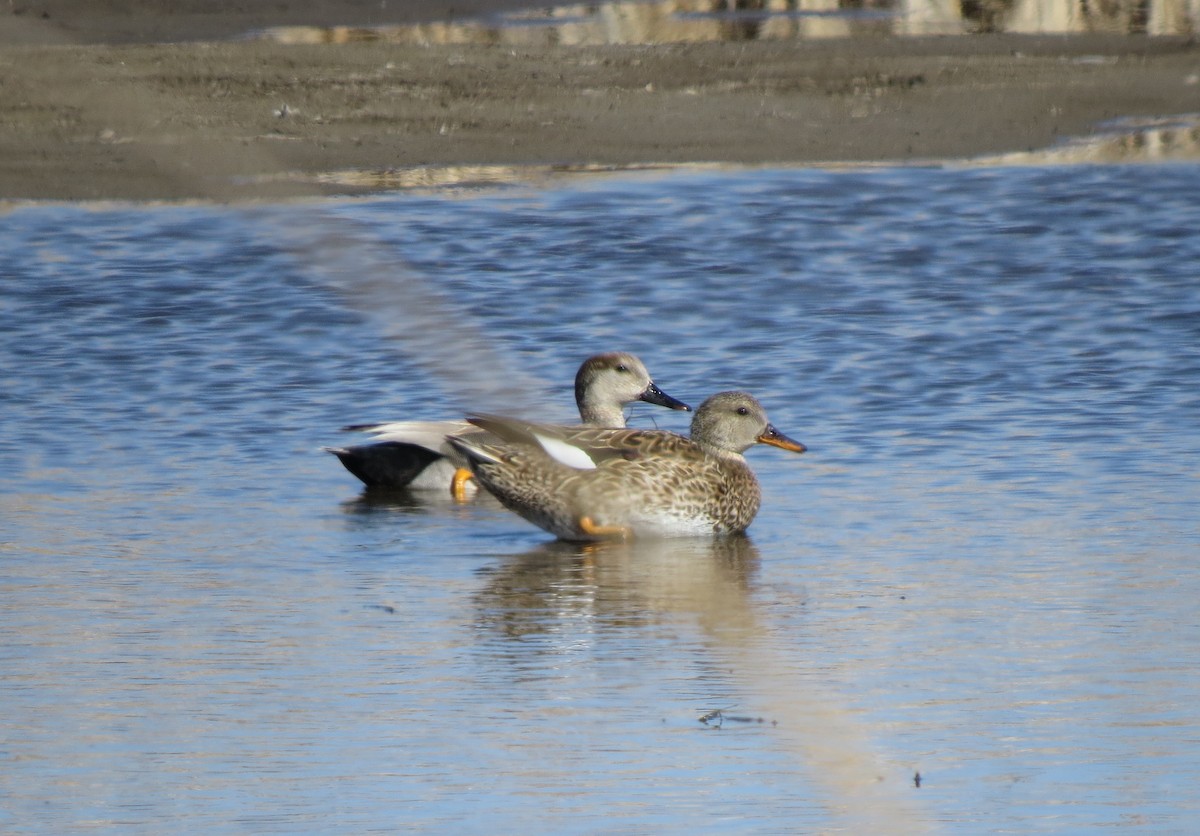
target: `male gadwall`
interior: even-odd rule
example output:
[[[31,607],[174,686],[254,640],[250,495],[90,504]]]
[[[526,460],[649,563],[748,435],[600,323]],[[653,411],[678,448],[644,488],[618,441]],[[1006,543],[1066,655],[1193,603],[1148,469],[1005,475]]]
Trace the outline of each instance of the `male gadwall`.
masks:
[[[461,452],[480,482],[510,510],[564,540],[587,540],[641,536],[694,536],[742,532],[751,524],[761,504],[761,489],[742,452],[758,442],[801,453],[806,447],[779,432],[769,422],[761,404],[748,393],[733,391],[710,396],[694,414],[690,439],[667,431],[582,429],[546,425],[487,415],[472,416],[468,421],[490,433],[452,436],[448,442]]]
[[[368,486],[376,487],[450,490],[459,500],[465,497],[465,462],[448,441],[448,437],[481,432],[466,421],[407,421],[347,426],[344,430],[364,432],[372,436],[372,443],[346,447],[324,448],[337,456],[346,468]],[[589,357],[580,367],[575,378],[575,397],[583,425],[590,427],[624,428],[626,424],[623,408],[626,403],[641,401],[678,410],[691,410],[688,405],[666,394],[655,385],[641,360],[632,354],[624,352],[610,352]]]

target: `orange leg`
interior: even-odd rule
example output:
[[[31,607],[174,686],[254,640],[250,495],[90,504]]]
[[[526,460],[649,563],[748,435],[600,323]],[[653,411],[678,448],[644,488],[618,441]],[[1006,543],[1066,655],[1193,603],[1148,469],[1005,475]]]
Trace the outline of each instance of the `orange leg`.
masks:
[[[589,516],[584,516],[579,519],[579,528],[585,534],[592,536],[610,538],[628,539],[633,535],[631,530],[621,526],[607,526],[597,525]]]
[[[470,470],[463,468],[457,468],[451,481],[451,494],[454,499],[459,502],[465,502],[468,498],[466,486],[469,481],[474,478]]]

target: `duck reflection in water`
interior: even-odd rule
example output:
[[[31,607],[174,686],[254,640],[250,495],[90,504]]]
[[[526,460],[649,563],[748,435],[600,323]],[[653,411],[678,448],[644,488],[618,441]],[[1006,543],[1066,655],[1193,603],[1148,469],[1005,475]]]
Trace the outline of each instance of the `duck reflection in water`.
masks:
[[[481,570],[491,576],[476,596],[480,626],[514,639],[561,631],[563,621],[586,616],[592,628],[615,630],[657,621],[665,612],[694,616],[706,632],[751,631],[754,621],[748,597],[759,571],[759,551],[747,536],[736,535],[727,537],[572,543],[556,540],[505,559],[499,567]]]

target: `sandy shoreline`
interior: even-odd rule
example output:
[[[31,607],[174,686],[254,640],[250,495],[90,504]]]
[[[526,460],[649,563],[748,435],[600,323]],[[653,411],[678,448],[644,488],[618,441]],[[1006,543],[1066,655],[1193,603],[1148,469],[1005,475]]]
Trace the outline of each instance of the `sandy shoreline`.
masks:
[[[373,5],[350,1],[306,5],[307,18],[293,13],[264,17],[253,3],[226,3],[227,15],[155,14],[148,0],[137,19],[110,13],[107,25],[63,22],[69,0],[59,0],[43,19],[26,12],[7,21],[42,36],[0,40],[0,199],[156,199],[285,197],[361,191],[371,186],[319,181],[320,172],[351,170],[384,171],[426,166],[681,163],[795,163],[905,161],[969,157],[1045,147],[1119,117],[1167,115],[1200,111],[1200,46],[1184,38],[1132,36],[982,36],[927,38],[876,38],[596,47],[429,46],[377,43],[286,45],[266,41],[135,43],[196,34],[216,38],[275,23],[332,22]],[[511,3],[458,3],[470,13]],[[81,43],[80,27],[105,43]]]

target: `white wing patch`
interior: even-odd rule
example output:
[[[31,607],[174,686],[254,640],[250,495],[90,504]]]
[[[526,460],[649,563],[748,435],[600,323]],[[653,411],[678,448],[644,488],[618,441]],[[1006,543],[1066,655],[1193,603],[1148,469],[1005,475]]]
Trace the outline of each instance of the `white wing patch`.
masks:
[[[596,464],[584,450],[559,439],[541,435],[534,432],[534,437],[549,456],[559,462],[573,468],[583,470],[596,469]]]

